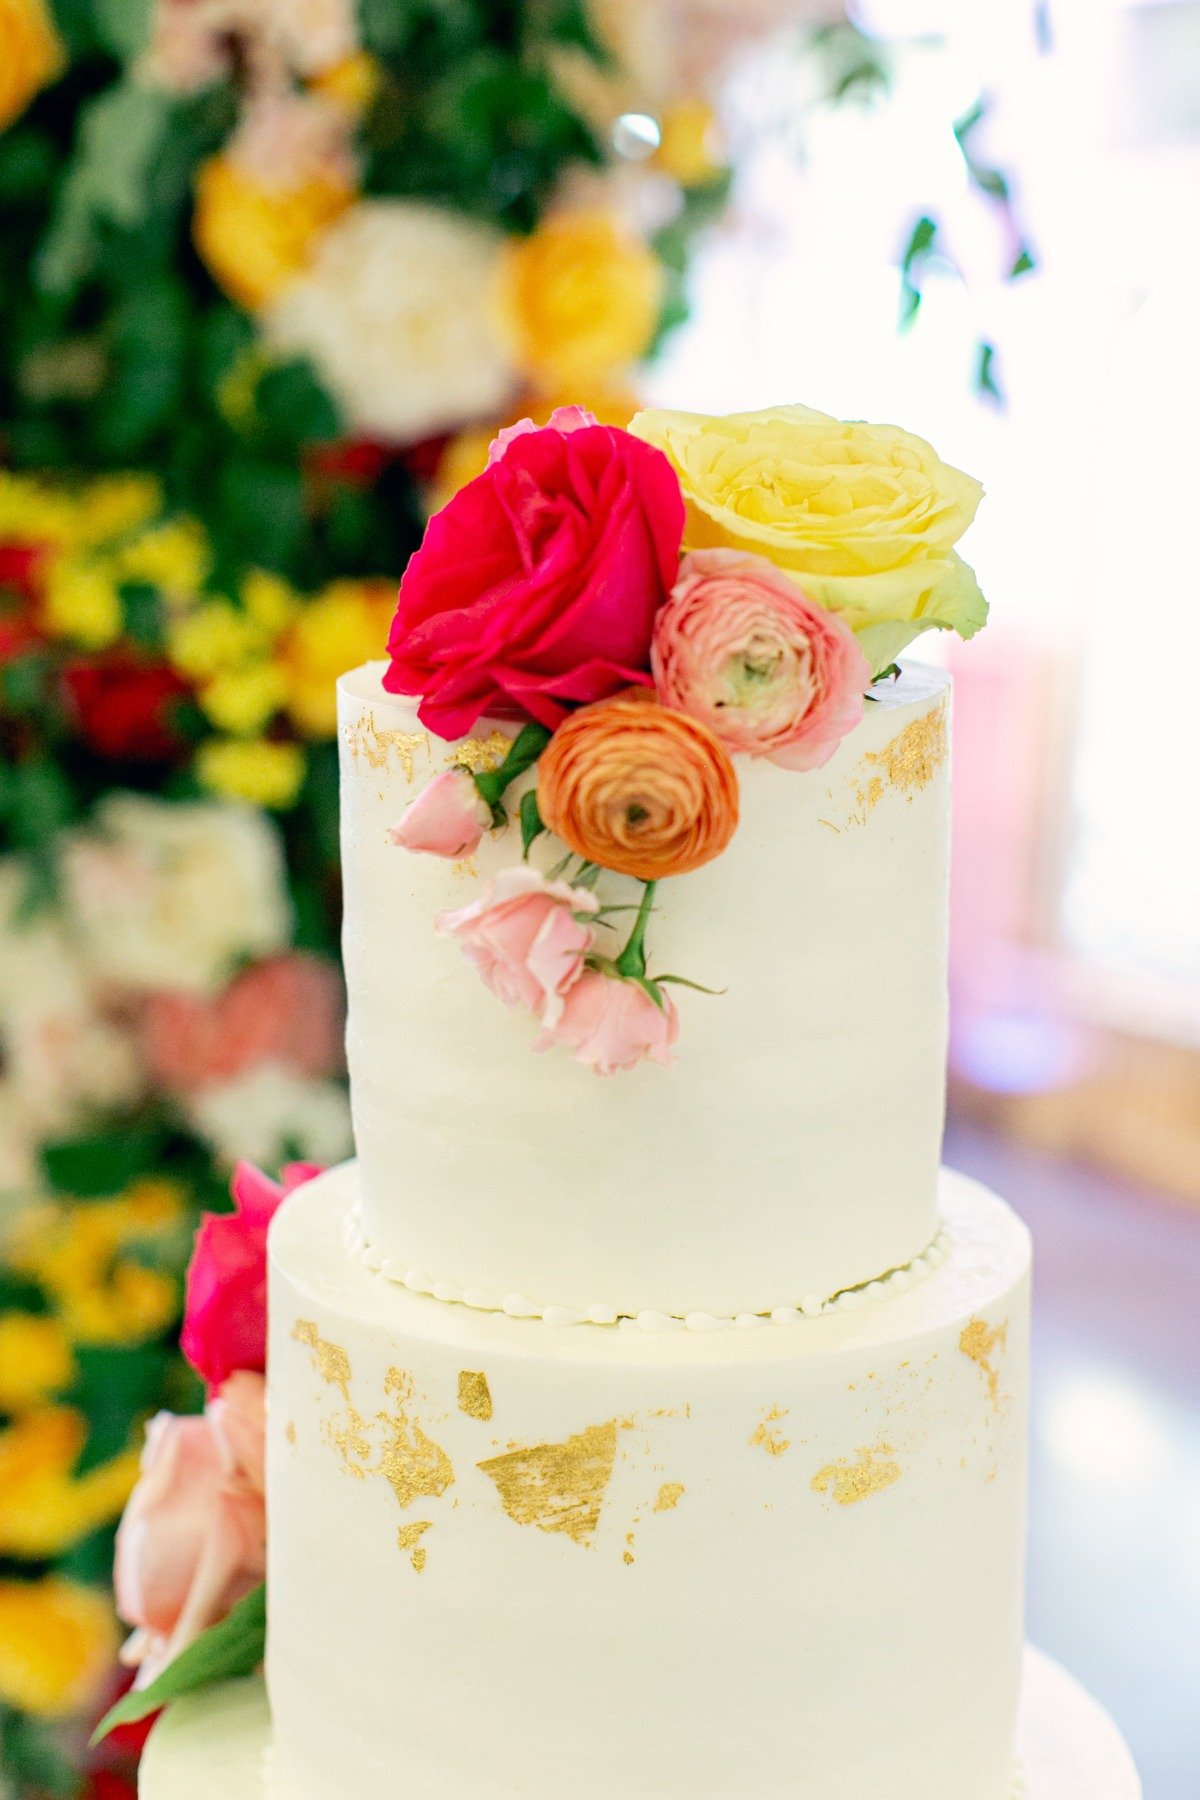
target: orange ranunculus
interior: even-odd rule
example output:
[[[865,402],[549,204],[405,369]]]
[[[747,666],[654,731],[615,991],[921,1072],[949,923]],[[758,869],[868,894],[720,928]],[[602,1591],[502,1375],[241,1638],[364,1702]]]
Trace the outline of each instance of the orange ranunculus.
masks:
[[[731,760],[713,732],[690,717],[661,707],[645,690],[636,689],[580,709],[559,728],[539,761],[538,796],[542,820],[577,854],[604,867],[647,881],[688,873],[719,855],[732,839],[739,817],[738,782]]]

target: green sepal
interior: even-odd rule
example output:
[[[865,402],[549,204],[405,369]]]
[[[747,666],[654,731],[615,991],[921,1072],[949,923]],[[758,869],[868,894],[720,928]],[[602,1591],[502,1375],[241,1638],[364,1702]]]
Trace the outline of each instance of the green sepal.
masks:
[[[546,829],[539,810],[536,789],[531,789],[523,795],[520,802],[519,813],[523,846],[523,854],[527,858],[533,843]]]
[[[726,993],[728,989],[716,989],[674,974],[664,974],[652,978],[656,984],[671,985],[677,985],[713,997],[720,997]]]
[[[550,740],[551,734],[547,728],[534,722],[526,725],[513,741],[502,763],[495,770],[472,773],[475,784],[483,800],[494,809],[498,806],[507,788],[536,762]]]
[[[89,1741],[94,1746],[118,1726],[139,1721],[174,1700],[222,1681],[249,1675],[260,1666],[266,1647],[266,1585],[262,1583],[237,1604],[224,1620],[210,1628],[177,1656],[146,1688],[132,1690],[104,1715]]]

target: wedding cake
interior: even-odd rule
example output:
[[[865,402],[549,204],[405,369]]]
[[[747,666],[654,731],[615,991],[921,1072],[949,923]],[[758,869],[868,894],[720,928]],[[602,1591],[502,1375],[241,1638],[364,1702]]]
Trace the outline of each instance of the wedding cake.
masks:
[[[650,412],[619,433],[567,408],[545,429],[502,433],[489,468],[434,519],[403,583],[388,658],[343,678],[339,691],[348,1045],[358,1161],[296,1184],[271,1223],[267,1414],[265,1675],[183,1699],[154,1730],[142,1769],[144,1800],[551,1800],[1015,1800],[1135,1800],[1139,1783],[1115,1729],[1066,1675],[1022,1647],[1030,1243],[1000,1199],[938,1166],[944,1104],[950,683],[936,668],[887,666],[930,623],[971,634],[986,608],[955,546],[980,490],[909,434],[787,408],[725,420]]]

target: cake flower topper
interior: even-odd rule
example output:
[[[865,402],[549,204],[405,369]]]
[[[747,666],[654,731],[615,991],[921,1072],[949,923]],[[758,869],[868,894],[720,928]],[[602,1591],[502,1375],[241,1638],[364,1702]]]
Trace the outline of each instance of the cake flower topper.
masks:
[[[739,785],[733,757],[749,755],[800,773],[821,768],[862,718],[868,689],[915,636],[933,625],[971,636],[986,621],[987,603],[954,546],[973,518],[982,490],[972,478],[942,462],[926,442],[894,426],[846,424],[798,405],[724,418],[646,411],[626,431],[600,425],[580,407],[559,408],[543,430],[524,420],[496,438],[487,468],[435,515],[401,582],[384,688],[418,698],[421,722],[447,740],[465,736],[482,717],[518,724],[500,767],[478,772],[459,763],[435,777],[392,829],[393,842],[409,851],[460,859],[514,825],[506,798],[519,785],[513,860],[474,903],[438,918],[494,993],[539,1021],[535,1050],[560,1045],[601,1074],[672,1059],[680,1024],[668,987],[699,984],[649,969],[646,943],[658,881],[696,871],[728,848],[739,823]],[[640,902],[600,902],[606,875],[641,882]],[[528,860],[545,834],[566,852],[545,873]],[[622,946],[615,919],[634,915]]]

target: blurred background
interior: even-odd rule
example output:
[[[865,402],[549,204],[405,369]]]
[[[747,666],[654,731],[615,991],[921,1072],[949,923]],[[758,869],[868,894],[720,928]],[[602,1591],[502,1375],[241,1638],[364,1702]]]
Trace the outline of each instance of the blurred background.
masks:
[[[183,1270],[197,1211],[223,1205],[232,1159],[335,1161],[351,1147],[341,1056],[333,680],[383,647],[397,578],[431,508],[479,469],[496,426],[570,399],[622,424],[642,400],[715,411],[796,399],[840,415],[901,421],[986,482],[989,498],[965,548],[994,607],[988,632],[969,645],[920,644],[957,677],[950,1162],[998,1185],[1039,1237],[1030,1634],[1089,1683],[1128,1732],[1152,1800],[1195,1800],[1200,1788],[1200,769],[1190,698],[1200,660],[1195,524],[1200,478],[1200,0],[213,0],[0,0],[0,1793],[131,1800],[137,1734],[87,1755],[86,1729],[121,1684],[107,1583],[112,1537],[149,1412],[200,1403],[175,1349]]]

